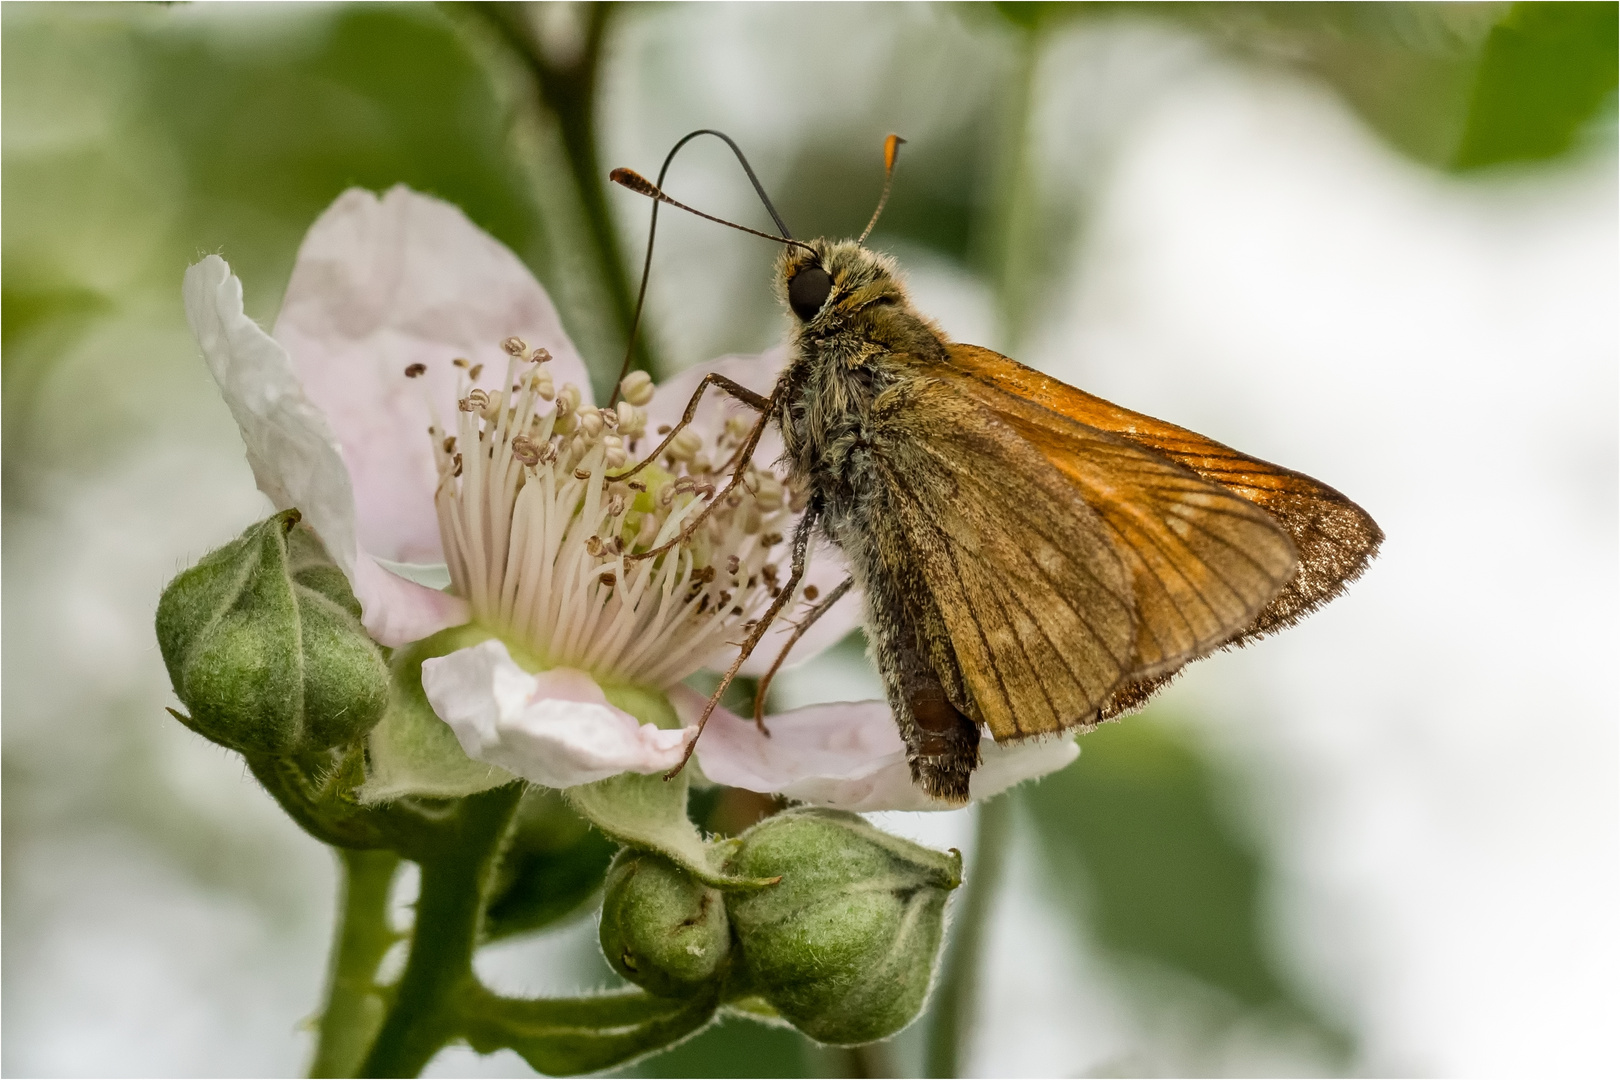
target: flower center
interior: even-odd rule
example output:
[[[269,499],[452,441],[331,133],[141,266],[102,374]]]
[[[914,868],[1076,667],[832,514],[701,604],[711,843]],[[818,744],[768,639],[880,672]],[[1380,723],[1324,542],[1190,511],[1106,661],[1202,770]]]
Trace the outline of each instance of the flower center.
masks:
[[[735,417],[716,433],[684,428],[662,458],[627,480],[618,479],[646,434],[651,385],[643,374],[627,378],[616,410],[582,407],[579,388],[553,385],[546,352],[508,338],[507,392],[473,389],[478,371],[457,360],[465,375],[453,435],[437,422],[430,430],[439,467],[436,507],[453,586],[468,601],[475,619],[506,635],[551,665],[582,668],[601,680],[664,687],[678,682],[745,635],[787,576],[773,556],[788,558],[784,537],[801,500],[776,473],[749,463],[745,481],[680,545],[653,559],[628,558],[674,539],[713,498],[731,471],[749,429],[746,420]]]

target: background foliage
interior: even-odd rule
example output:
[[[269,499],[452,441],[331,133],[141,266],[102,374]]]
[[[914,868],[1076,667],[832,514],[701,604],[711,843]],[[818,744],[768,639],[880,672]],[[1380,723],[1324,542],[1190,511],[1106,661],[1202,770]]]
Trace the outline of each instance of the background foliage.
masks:
[[[495,10],[478,5],[200,6],[7,5],[4,11],[4,385],[5,633],[6,1071],[72,1074],[127,1060],[132,1071],[267,1071],[297,1067],[298,1043],[283,1029],[314,998],[319,976],[321,853],[212,753],[163,718],[164,680],[142,618],[166,575],[258,514],[228,427],[187,338],[177,299],[179,275],[200,253],[222,251],[246,283],[249,314],[271,322],[303,229],[345,187],[407,184],[452,201],[521,256],[548,287],[603,387],[624,345],[629,269],[639,258],[644,207],[584,181],[621,162],[650,171],[671,135],[711,120],[681,113],[683,8]],[[879,239],[987,298],[986,344],[1008,349],[1037,339],[1066,300],[1111,163],[1152,97],[1195,54],[1326,88],[1415,166],[1467,179],[1613,158],[1617,5],[1581,4],[991,4],[901,15],[878,7],[783,14],[763,55],[782,68],[742,137],[790,223],[802,234],[848,233],[870,213],[877,142],[892,127],[911,138]],[[1208,1048],[1256,1024],[1293,1067],[1338,1071],[1364,1060],[1353,1021],[1305,988],[1276,943],[1266,903],[1275,858],[1233,808],[1242,795],[1180,713],[1198,703],[1179,703],[1087,738],[1077,766],[1005,801],[978,834],[1038,862],[1042,904],[1095,948],[1126,999],[1185,1002],[1185,1057],[1125,1059],[1115,1069],[1214,1067]],[[710,354],[770,345],[778,317],[761,282],[771,254],[672,221],[657,276],[644,363],[666,372]],[[732,1021],[634,1069],[636,1075],[833,1075],[940,1067],[923,1045],[927,1025],[862,1055],[816,1049],[791,1032]],[[153,926],[205,909],[195,985],[232,987],[207,1023],[232,1022],[235,1050],[192,1038],[165,1011],[141,948],[172,948]],[[606,985],[610,975],[578,935],[511,964],[544,964],[563,982]],[[1089,116],[1042,105],[1053,60],[1076,57],[1097,98]],[[714,162],[681,180],[687,198],[753,220],[738,181]],[[1114,34],[1168,41],[1113,69],[1084,46]],[[135,909],[85,895],[110,864],[142,884]],[[154,1000],[103,1023],[84,986]],[[556,911],[513,908],[500,933],[515,937],[574,906],[571,893]],[[86,974],[60,973],[64,912],[84,930],[72,951]],[[540,832],[531,863],[538,874],[558,847]],[[848,642],[838,670],[859,668],[859,642]],[[273,952],[292,975],[268,990]],[[101,655],[95,662],[62,659],[62,649]]]

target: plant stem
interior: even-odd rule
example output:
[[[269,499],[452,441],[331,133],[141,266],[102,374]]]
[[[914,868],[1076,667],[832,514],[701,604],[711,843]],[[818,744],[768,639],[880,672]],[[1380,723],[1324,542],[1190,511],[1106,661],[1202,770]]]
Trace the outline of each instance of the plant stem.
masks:
[[[928,1042],[925,1076],[932,1077],[958,1077],[970,1043],[978,999],[976,983],[989,917],[1005,864],[1006,852],[1016,811],[1014,796],[1007,794],[979,804],[972,863],[965,877],[963,905],[952,925],[952,942],[936,994]]]
[[[550,55],[540,39],[526,4],[477,3],[472,7],[485,15],[525,65],[539,89],[543,105],[554,116],[594,249],[599,281],[605,285],[621,333],[628,336],[634,314],[635,294],[625,267],[616,226],[607,201],[606,171],[602,169],[597,144],[595,118],[599,73],[605,39],[612,19],[617,16],[617,5],[606,3],[585,4],[580,47],[566,55]],[[631,367],[653,371],[648,338],[639,334]]]
[[[309,1072],[310,1077],[337,1077],[353,1075],[383,1019],[384,1006],[375,981],[377,968],[397,937],[387,919],[390,887],[400,860],[393,851],[337,849],[341,869],[339,903],[341,913],[334,934],[325,1005],[319,1023],[317,1047]]]
[[[473,981],[472,958],[477,943],[485,897],[499,852],[522,791],[522,784],[512,784],[463,799],[456,828],[432,856],[421,859],[421,883],[409,960],[396,992],[394,1004],[358,1075],[373,1077],[414,1077],[457,1032],[457,999]]]

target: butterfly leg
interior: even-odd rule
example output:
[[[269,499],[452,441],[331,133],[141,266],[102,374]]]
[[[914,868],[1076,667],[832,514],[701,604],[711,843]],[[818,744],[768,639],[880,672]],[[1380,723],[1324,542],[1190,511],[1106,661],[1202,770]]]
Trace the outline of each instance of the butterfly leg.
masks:
[[[762,734],[769,735],[764,723],[764,705],[770,684],[792,649],[814,623],[848,593],[853,586],[853,578],[847,578],[832,590],[796,624],[795,629],[771,666],[758,683],[755,696],[754,717],[756,725]]]
[[[692,423],[705,392],[712,385],[717,387],[745,405],[763,414],[769,414],[771,407],[771,398],[760,395],[729,378],[714,372],[706,374],[689,400],[680,421],[672,427],[658,446],[633,467],[625,472],[608,476],[609,480],[617,482],[629,479],[659,458],[683,429]]]
[[[760,399],[760,414],[748,436],[733,458],[735,464],[725,486],[716,493],[709,487],[708,504],[688,522],[674,538],[646,551],[624,555],[626,561],[637,561],[654,558],[686,542],[709,516],[744,479],[752,457],[773,415],[777,398]],[[752,395],[751,391],[718,376],[711,376],[719,384],[729,384]],[[687,410],[687,420],[695,413],[697,399],[695,395]],[[649,462],[662,450],[662,446],[639,465],[637,470]],[[611,477],[615,481],[633,474],[633,470]],[[668,438],[675,436],[673,430]]]
[[[804,573],[809,543],[819,514],[819,507],[813,502],[803,514],[795,530],[792,545],[792,569],[789,577],[762,617],[755,621],[753,628],[742,644],[737,657],[722,677],[709,699],[696,725],[697,732],[690,741],[680,763],[666,774],[666,778],[671,778],[679,773],[691,756],[708,720],[737,673],[796,591]]]

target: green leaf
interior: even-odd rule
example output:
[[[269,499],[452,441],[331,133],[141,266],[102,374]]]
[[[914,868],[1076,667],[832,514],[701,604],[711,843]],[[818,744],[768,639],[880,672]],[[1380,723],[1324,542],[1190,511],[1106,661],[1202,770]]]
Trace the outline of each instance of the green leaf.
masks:
[[[595,1072],[621,1065],[677,1043],[703,1028],[715,1015],[719,1000],[714,995],[685,1000],[659,999],[636,989],[573,999],[522,1000],[505,998],[474,988],[461,1014],[461,1030],[468,1043],[481,1054],[510,1047],[540,1073],[557,1076]]]
[[[1466,126],[1454,164],[1460,169],[1555,156],[1570,148],[1582,126],[1615,91],[1620,61],[1620,4],[1603,3],[1519,3],[1489,32]]]
[[[1341,1038],[1317,1021],[1276,970],[1263,934],[1262,899],[1266,870],[1261,854],[1231,825],[1219,805],[1215,780],[1208,766],[1174,729],[1149,717],[1132,717],[1082,737],[1083,754],[1076,764],[1018,793],[1026,799],[1048,862],[1062,882],[1061,893],[1101,946],[1120,957],[1176,972],[1225,992],[1242,1007],[1279,1011],[1334,1045]]]
[[[483,926],[486,941],[542,929],[578,913],[598,892],[617,846],[571,809],[558,791],[533,787],[525,793],[516,815],[514,830],[498,866]]]

